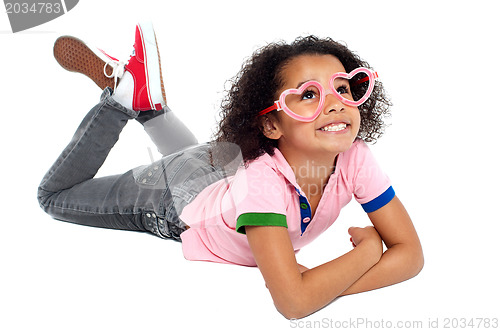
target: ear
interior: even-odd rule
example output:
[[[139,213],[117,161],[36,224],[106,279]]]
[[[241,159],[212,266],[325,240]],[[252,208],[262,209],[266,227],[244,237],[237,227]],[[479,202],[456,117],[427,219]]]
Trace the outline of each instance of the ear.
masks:
[[[262,132],[267,138],[272,139],[279,139],[282,135],[281,130],[280,132],[278,122],[275,117],[265,116],[261,118],[261,128]]]

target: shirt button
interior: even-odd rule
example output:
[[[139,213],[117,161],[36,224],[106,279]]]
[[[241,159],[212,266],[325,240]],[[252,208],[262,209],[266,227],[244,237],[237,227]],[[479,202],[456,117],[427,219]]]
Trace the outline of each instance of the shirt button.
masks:
[[[308,208],[308,205],[305,203],[301,203],[300,205],[301,209],[305,209],[304,210]]]

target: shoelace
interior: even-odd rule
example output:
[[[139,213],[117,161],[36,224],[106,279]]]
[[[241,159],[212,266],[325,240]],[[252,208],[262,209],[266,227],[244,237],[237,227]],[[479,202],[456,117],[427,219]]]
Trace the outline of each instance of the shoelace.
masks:
[[[113,91],[115,91],[117,86],[118,79],[122,77],[124,73],[125,69],[125,63],[122,61],[117,61],[112,59],[108,61],[107,61],[103,69],[104,73],[105,76],[109,78],[114,78],[114,87]],[[112,67],[112,72],[109,76],[106,72],[108,65]]]

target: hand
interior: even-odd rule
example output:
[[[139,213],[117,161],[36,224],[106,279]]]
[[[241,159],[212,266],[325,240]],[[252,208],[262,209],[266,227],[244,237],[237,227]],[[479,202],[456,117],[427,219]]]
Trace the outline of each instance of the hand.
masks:
[[[356,247],[362,243],[369,245],[373,248],[372,250],[378,257],[379,260],[383,251],[382,240],[379,234],[373,226],[369,226],[364,228],[357,227],[353,227],[349,228],[348,232],[351,236],[351,241],[354,247]]]

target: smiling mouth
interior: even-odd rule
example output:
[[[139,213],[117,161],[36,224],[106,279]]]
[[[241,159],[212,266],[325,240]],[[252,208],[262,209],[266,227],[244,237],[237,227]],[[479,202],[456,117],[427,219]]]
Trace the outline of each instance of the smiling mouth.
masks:
[[[345,123],[340,123],[336,124],[333,124],[325,126],[319,129],[322,131],[333,132],[337,132],[346,129],[348,125]]]

